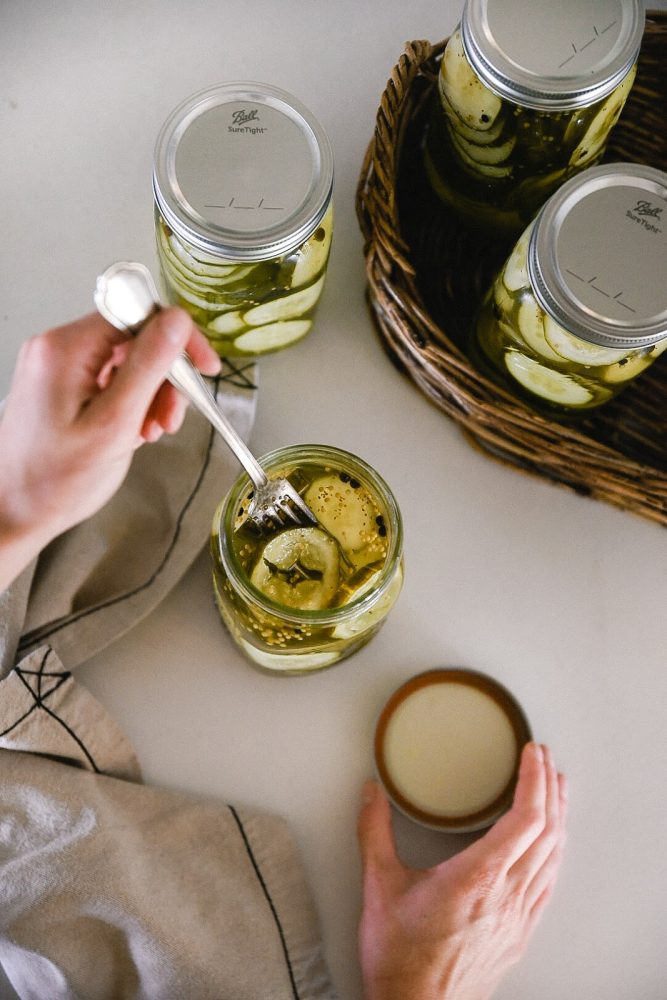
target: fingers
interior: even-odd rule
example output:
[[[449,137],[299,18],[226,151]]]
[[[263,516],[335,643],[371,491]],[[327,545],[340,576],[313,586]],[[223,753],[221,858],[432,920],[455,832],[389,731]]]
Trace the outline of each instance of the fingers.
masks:
[[[221,361],[219,356],[210,344],[204,335],[198,328],[194,327],[192,334],[186,346],[186,350],[195,365],[204,375],[213,376],[219,374],[221,367]]]
[[[101,411],[110,422],[126,424],[133,428],[135,436],[143,426],[148,412],[173,360],[193,340],[196,345],[196,353],[205,353],[196,334],[195,327],[188,315],[180,309],[171,308],[160,311],[140,332],[129,346],[127,356],[106,390],[95,399],[88,412],[89,419],[98,419]]]
[[[531,845],[509,870],[508,877],[521,887],[527,886],[541,870],[558,845],[561,834],[564,828],[564,817],[561,817],[561,802],[565,787],[564,779],[560,782],[550,750],[543,746],[545,786],[543,821],[542,829]]]
[[[550,851],[545,848],[543,852],[544,860],[540,867],[536,869],[525,888],[525,904],[528,909],[537,916],[541,910],[542,906],[550,896],[558,874],[564,851],[566,836],[567,792],[567,785],[564,776],[558,775],[558,790],[559,806],[555,829],[552,835],[553,845]],[[542,839],[545,845],[549,842],[549,834],[545,829],[545,835]]]
[[[376,781],[366,781],[363,791],[363,801],[358,821],[358,836],[362,865],[365,877],[375,871],[388,869],[399,864],[397,857],[391,822],[390,805],[384,793]]]
[[[495,857],[501,870],[505,873],[525,854],[543,830],[545,821],[547,783],[543,750],[537,743],[529,743],[524,746],[521,757],[519,772],[512,808],[495,824],[487,834],[468,849],[471,856]]]
[[[182,424],[188,404],[186,398],[170,383],[164,382],[159,389],[149,408],[141,430],[141,437],[147,441],[156,441],[163,432],[174,434]]]

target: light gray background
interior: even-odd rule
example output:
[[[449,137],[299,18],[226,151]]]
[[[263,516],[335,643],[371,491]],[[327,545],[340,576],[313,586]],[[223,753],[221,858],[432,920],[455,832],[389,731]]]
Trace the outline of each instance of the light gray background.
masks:
[[[257,79],[285,88],[309,104],[331,137],[336,159],[336,226],[329,276],[315,330],[304,344],[261,361],[261,388],[253,445],[257,452],[300,441],[331,443],[356,452],[375,466],[394,488],[404,515],[407,576],[403,594],[384,630],[368,648],[330,672],[301,679],[270,678],[254,671],[233,648],[212,606],[207,555],[203,554],[176,592],[154,615],[79,673],[134,740],[148,781],[275,809],[289,816],[300,842],[321,915],[327,954],[342,999],[361,1000],[355,940],[360,897],[355,825],[360,785],[370,771],[374,716],[390,692],[409,675],[436,665],[462,663],[495,675],[519,696],[538,738],[549,743],[571,781],[570,841],[559,887],[526,956],[497,993],[502,1000],[663,1000],[667,994],[664,937],[667,915],[665,706],[667,699],[664,641],[667,534],[647,521],[512,471],[471,450],[460,433],[386,360],[365,305],[362,242],[354,212],[355,185],[381,92],[406,39],[445,37],[455,26],[460,8],[455,0],[272,0],[139,0],[135,3],[2,0],[0,11],[1,234],[0,247],[0,395],[6,390],[19,344],[29,335],[90,310],[95,276],[115,258],[154,260],[150,178],[153,144],[160,124],[174,105],[193,91],[224,80]],[[401,850],[409,861],[426,864],[449,854],[463,843],[396,821]]]

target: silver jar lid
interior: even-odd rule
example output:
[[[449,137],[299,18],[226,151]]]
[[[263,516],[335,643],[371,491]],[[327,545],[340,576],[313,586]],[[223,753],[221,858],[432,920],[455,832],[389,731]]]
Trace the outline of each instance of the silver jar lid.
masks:
[[[284,255],[302,244],[321,221],[330,200],[333,181],[333,157],[330,143],[321,125],[306,107],[285,91],[261,83],[235,82],[209,88],[187,99],[171,113],[157,138],[152,184],[156,203],[167,224],[181,237],[200,249],[226,258],[253,261]]]
[[[566,110],[589,105],[609,94],[624,78],[636,60],[643,35],[645,18],[642,0],[467,0],[461,23],[462,40],[467,57],[480,79],[499,96],[517,104],[538,109]]]
[[[591,168],[566,182],[542,207],[531,234],[528,252],[528,270],[533,291],[542,308],[571,333],[588,342],[617,349],[647,347],[667,337],[667,173],[640,164],[616,163]]]

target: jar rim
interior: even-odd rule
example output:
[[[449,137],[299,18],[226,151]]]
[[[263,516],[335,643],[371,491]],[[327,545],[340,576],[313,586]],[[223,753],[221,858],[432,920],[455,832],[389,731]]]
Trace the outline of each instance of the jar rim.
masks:
[[[292,624],[307,624],[322,627],[346,622],[371,609],[383,596],[393,582],[394,574],[402,555],[403,531],[401,513],[393,493],[382,476],[360,457],[334,446],[318,444],[288,445],[270,452],[257,459],[267,473],[288,465],[291,458],[295,467],[322,459],[341,471],[351,472],[369,488],[386,513],[389,543],[377,586],[347,603],[338,607],[319,610],[304,610],[291,608],[270,599],[252,584],[239,562],[230,540],[236,509],[243,494],[252,484],[247,474],[242,473],[232,486],[216,512],[212,532],[217,535],[217,554],[224,570],[234,588],[246,601],[259,607],[266,613],[280,618]]]

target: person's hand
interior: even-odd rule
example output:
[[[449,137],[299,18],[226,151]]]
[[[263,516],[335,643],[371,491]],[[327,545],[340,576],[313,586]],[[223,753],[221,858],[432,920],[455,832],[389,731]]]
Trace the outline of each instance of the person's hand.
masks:
[[[0,452],[3,472],[0,481],[0,590],[52,538],[94,513],[111,497],[124,479],[137,445],[180,428],[187,402],[164,378],[174,357],[185,349],[204,374],[217,375],[221,361],[183,310],[165,308],[131,340],[96,313],[31,339],[21,347],[9,394],[0,417]]]
[[[520,958],[554,886],[565,840],[566,779],[556,771],[548,748],[529,743],[523,751],[513,806],[482,838],[453,858],[426,871],[407,868],[397,859],[391,825],[390,806],[381,788],[374,782],[366,783],[358,830],[363,868],[363,910],[360,928],[360,955],[366,1000],[488,1000],[506,971]]]

